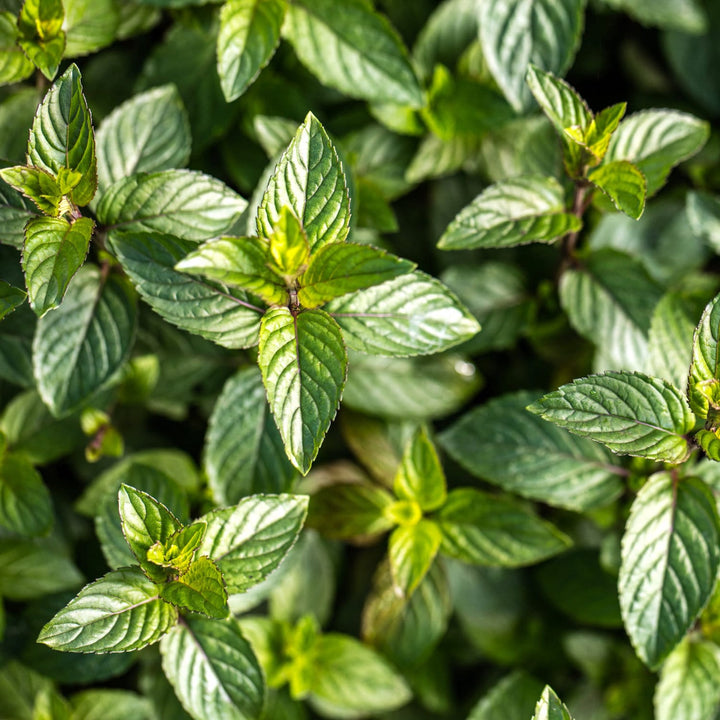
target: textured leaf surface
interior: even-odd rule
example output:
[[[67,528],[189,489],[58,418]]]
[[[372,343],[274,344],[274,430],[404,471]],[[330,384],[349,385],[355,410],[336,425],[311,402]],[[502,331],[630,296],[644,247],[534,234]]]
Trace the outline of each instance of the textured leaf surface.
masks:
[[[223,6],[220,15],[220,27],[217,44],[218,73],[225,98],[229,102],[239,97],[256,78],[272,57],[280,41],[280,32],[287,7],[287,0],[231,0]]]
[[[683,393],[663,380],[637,373],[609,372],[576,380],[545,396],[528,408],[545,419],[578,435],[600,442],[614,452],[648,458],[671,463],[684,462],[690,450],[687,435],[694,428],[695,420]]]
[[[595,169],[588,175],[588,179],[597,187],[610,198],[616,208],[633,219],[637,219],[641,216],[644,209],[647,185],[644,175],[636,166],[627,161],[620,160],[608,163]]]
[[[680,642],[708,600],[714,588],[720,559],[718,548],[720,529],[716,505],[712,493],[701,481],[691,477],[675,482],[669,473],[662,473],[652,477],[640,491],[633,503],[623,539],[619,584],[620,605],[626,629],[639,657],[651,668],[657,667]]]
[[[563,551],[571,545],[570,539],[550,524],[541,520],[523,506],[512,500],[468,488],[450,491],[446,502],[435,517],[443,535],[441,549],[442,553],[466,562],[481,565],[515,567],[532,564]]]
[[[459,213],[444,232],[438,244],[441,249],[495,248],[506,247],[534,242],[549,242],[569,232],[579,230],[583,223],[578,217],[566,212],[562,186],[554,179],[536,176],[511,179],[488,187],[469,205]]]
[[[26,227],[22,266],[25,273],[30,303],[37,315],[41,316],[61,303],[69,282],[85,261],[94,225],[90,218],[80,218],[71,223],[61,218],[40,217],[32,219]]]
[[[350,209],[348,193],[343,167],[331,141],[321,124],[312,114],[308,115],[277,165],[257,212],[258,235],[270,238],[274,227],[280,221],[282,209],[288,206],[300,221],[312,250],[329,243],[345,241],[349,231]]]
[[[206,557],[200,557],[191,564],[188,570],[177,579],[162,586],[161,595],[163,599],[182,609],[203,614],[211,618],[223,619],[227,617],[229,613],[227,594],[221,573],[213,561]]]
[[[54,84],[38,108],[30,133],[28,147],[28,162],[55,175],[63,168],[81,173],[82,178],[69,194],[74,203],[81,206],[86,205],[93,199],[97,185],[97,172],[94,141],[91,116],[83,94],[80,72],[74,63]]]
[[[536,393],[521,392],[495,399],[469,412],[439,436],[438,440],[449,455],[472,473],[509,491],[553,505],[581,511],[605,505],[617,497],[622,489],[620,478],[613,473],[623,470],[614,465],[613,456],[597,443],[578,437],[528,412],[525,407],[538,398]]]
[[[694,334],[692,349],[692,355],[688,383],[688,395],[691,407],[695,413],[704,418],[708,416],[709,408],[708,397],[702,392],[703,384],[713,384],[713,380],[720,379],[720,295],[717,295],[706,307]]]
[[[663,186],[670,171],[674,166],[698,152],[707,141],[709,131],[707,123],[689,114],[671,110],[648,110],[632,114],[622,122],[612,138],[605,161],[627,160],[636,165],[645,176],[647,183],[647,193],[650,197]]]
[[[63,193],[55,177],[45,170],[22,165],[5,168],[0,171],[0,178],[33,202],[42,213],[55,217],[59,215],[59,206]]]
[[[110,229],[137,232],[167,233],[184,240],[202,241],[223,233],[231,227],[246,207],[247,202],[219,180],[197,171],[185,170],[166,170],[152,173],[138,173],[118,181],[106,189],[98,204],[97,213],[99,221]]]
[[[370,354],[400,356],[428,354],[447,349],[474,336],[480,328],[476,320],[447,288],[435,279],[417,270],[382,284],[344,297],[328,304],[325,308],[336,320],[343,331],[343,336],[349,347]]]
[[[75,277],[69,286],[62,306],[39,320],[33,347],[33,366],[40,394],[52,413],[59,417],[79,407],[110,380],[129,356],[135,331],[136,313],[135,298],[125,280],[114,274],[104,281],[99,270],[93,266],[86,266]]]
[[[400,526],[391,533],[389,540],[388,553],[391,571],[397,589],[406,597],[411,596],[428,572],[440,548],[442,540],[442,534],[437,524],[429,520],[424,519],[413,525]]]
[[[186,711],[196,720],[204,720],[209,717],[218,720],[256,720],[262,712],[265,692],[264,678],[251,647],[243,636],[236,621],[230,620],[222,622],[191,616],[175,627],[162,641],[161,647],[163,670],[173,686]]]
[[[406,51],[399,36],[386,19],[361,0],[346,0],[341,6],[331,0],[300,0],[289,5],[286,23],[283,31],[294,47],[300,59],[321,82],[350,96],[376,102],[390,102],[417,107],[423,104],[422,92]]]
[[[198,555],[206,555],[216,562],[222,573],[229,593],[243,592],[267,577],[282,561],[294,544],[303,526],[307,512],[308,497],[300,495],[256,495],[240,501],[236,506],[213,511],[201,519],[207,523],[207,530],[198,551]]]
[[[562,76],[571,64],[579,44],[583,26],[584,1],[580,0],[492,0],[480,6],[479,26],[483,54],[494,77],[515,109],[520,112],[529,108],[531,101],[531,95],[525,81],[528,64],[533,63],[543,69]]]
[[[567,708],[549,686],[546,686],[536,707],[533,720],[573,720],[572,716]]]
[[[44,484],[40,475],[24,457],[13,454],[5,453],[0,461],[0,527],[20,535],[31,536],[43,534],[50,528],[53,520],[53,512],[50,494]]]
[[[281,438],[270,413],[260,372],[255,366],[241,370],[226,383],[216,403],[209,421],[204,450],[204,465],[214,497],[220,505],[234,504],[247,494],[266,492],[284,492],[288,490],[297,472],[286,458]]]
[[[24,240],[24,228],[29,219],[37,215],[37,210],[33,204],[12,188],[0,178],[0,222],[2,223],[0,231],[0,243],[22,248]]]
[[[258,359],[271,410],[281,435],[289,459],[303,474],[307,472],[316,456],[326,432],[337,411],[346,377],[347,357],[342,335],[336,322],[322,310],[303,311],[295,317],[288,308],[275,308],[266,313],[262,321]]]
[[[197,247],[195,243],[181,240],[172,236],[146,233],[112,233],[112,246],[125,270],[143,299],[163,318],[174,325],[230,348],[248,347],[257,343],[262,309],[251,303],[243,293],[222,289],[207,281],[174,270],[176,263]]]
[[[676,648],[663,664],[654,697],[655,717],[659,720],[692,720],[696,718],[714,718],[720,706],[720,692],[716,680],[720,671],[720,648],[712,642],[688,639]]]
[[[99,189],[105,191],[115,183],[135,173],[160,171],[184,166],[189,158],[191,146],[190,128],[185,110],[177,90],[173,85],[164,85],[135,96],[117,107],[101,124],[96,134]]]
[[[125,568],[112,571],[96,581],[84,587],[76,597],[47,623],[37,639],[57,650],[77,652],[121,652],[139,649],[157,641],[178,621],[177,609],[159,598],[159,586],[147,579],[138,568]]]

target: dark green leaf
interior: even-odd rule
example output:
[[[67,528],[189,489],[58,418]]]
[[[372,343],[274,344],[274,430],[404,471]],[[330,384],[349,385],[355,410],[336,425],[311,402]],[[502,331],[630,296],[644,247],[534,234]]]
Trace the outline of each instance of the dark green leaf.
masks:
[[[0,243],[13,246],[21,249],[24,242],[24,228],[28,220],[37,215],[37,210],[33,204],[5,183],[0,176]]]
[[[533,712],[543,688],[542,684],[524,671],[520,670],[507,675],[494,686],[473,708],[468,720],[526,720]]]
[[[51,497],[39,474],[23,456],[4,451],[0,463],[0,527],[20,535],[29,536],[41,535],[48,531],[53,521],[53,511]]]
[[[606,4],[623,11],[644,25],[656,26],[661,28],[674,29],[686,34],[689,41],[707,30],[707,18],[702,3],[697,0],[639,0],[603,0]]]
[[[19,306],[23,304],[27,296],[22,289],[15,287],[4,281],[0,280],[0,319],[5,317]]]

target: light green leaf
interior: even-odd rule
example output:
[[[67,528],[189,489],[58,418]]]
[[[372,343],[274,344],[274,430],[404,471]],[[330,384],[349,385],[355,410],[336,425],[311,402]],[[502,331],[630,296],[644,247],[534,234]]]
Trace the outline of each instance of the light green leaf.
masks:
[[[288,207],[284,206],[280,211],[280,215],[268,239],[269,243],[269,252],[274,264],[274,271],[284,277],[294,278],[305,269],[310,253],[310,249],[306,234],[299,220]]]
[[[122,230],[135,233],[141,232],[166,233],[183,240],[202,241],[223,233],[232,226],[247,206],[247,202],[219,180],[197,171],[185,170],[168,170],[152,173],[138,173],[114,183],[103,194],[97,207],[98,220],[110,230]]]
[[[40,317],[61,303],[70,281],[85,261],[95,223],[89,218],[79,218],[71,223],[62,218],[39,217],[30,220],[25,230],[25,243],[22,259],[22,266],[25,274],[30,303],[36,314]]]
[[[184,167],[189,158],[192,140],[186,112],[177,90],[174,85],[165,85],[137,95],[120,105],[101,123],[96,135],[99,189],[104,192],[113,184],[135,173],[160,171]]]
[[[21,289],[13,286],[5,281],[0,281],[0,320],[23,304],[27,296],[25,292]]]
[[[53,521],[53,510],[51,497],[40,475],[23,456],[4,451],[0,462],[0,527],[23,536],[32,536],[45,534],[49,529]]]
[[[198,246],[194,243],[170,236],[151,233],[113,233],[111,237],[112,247],[126,272],[142,297],[159,315],[172,324],[226,347],[235,348],[256,345],[263,309],[251,303],[243,292],[222,289],[207,281],[174,270],[176,263]]]
[[[357,292],[329,303],[325,308],[341,327],[348,347],[369,354],[396,356],[409,356],[434,353],[454,346],[474,336],[480,328],[476,320],[447,288],[435,279],[417,270],[380,285]]]
[[[477,137],[469,136],[458,136],[450,140],[444,140],[433,134],[428,134],[421,142],[405,173],[405,179],[410,184],[416,184],[428,179],[437,178],[452,174],[462,169],[472,172],[476,172],[480,152],[481,142]]]
[[[215,281],[233,286],[252,293],[260,297],[269,304],[288,304],[288,292],[282,279],[267,266],[271,260],[267,241],[253,237],[223,237],[207,241],[176,264],[175,269],[181,272],[202,276]]]
[[[331,0],[300,0],[289,5],[283,33],[292,44],[299,58],[321,82],[350,96],[378,103],[391,102],[417,108],[423,105],[422,91],[400,37],[387,20],[363,0],[345,0],[341,7]]]
[[[77,588],[82,582],[83,576],[74,564],[61,549],[55,539],[29,540],[9,538],[0,540],[0,596],[12,600],[23,601]]]
[[[690,451],[688,436],[695,426],[695,418],[682,392],[665,381],[638,373],[620,372],[608,372],[578,379],[546,395],[528,408],[532,412],[580,436],[600,442],[616,453],[643,457],[669,463],[680,463],[686,459]]]
[[[114,0],[62,0],[65,12],[64,29],[66,33],[65,57],[76,57],[90,54],[110,44],[115,40],[120,21],[120,13],[119,4]]]
[[[241,96],[268,63],[274,54],[280,40],[280,32],[287,7],[287,0],[231,0],[222,7],[220,15],[220,27],[217,44],[218,73],[225,98],[229,103]]]
[[[172,630],[162,641],[160,645],[163,669],[185,709],[195,720],[204,720],[211,717],[215,720],[256,720],[262,712],[265,692],[265,682],[256,658],[250,646],[243,636],[236,620],[220,621],[190,616]]]
[[[415,524],[403,525],[396,528],[389,537],[388,554],[391,572],[397,590],[405,597],[410,597],[425,577],[434,561],[442,543],[443,535],[437,524],[431,520],[422,519]]]
[[[344,241],[348,235],[350,223],[350,206],[346,181],[342,164],[330,139],[319,121],[310,112],[277,165],[257,212],[258,235],[269,238],[280,220],[283,206],[290,208],[302,224],[312,251],[326,244]]]
[[[308,500],[307,496],[297,495],[254,495],[239,502],[236,506],[215,510],[199,519],[207,523],[207,530],[198,551],[198,555],[206,555],[216,562],[222,573],[229,593],[239,593],[245,591],[267,577],[278,567],[298,538],[306,517]]]
[[[481,4],[479,17],[480,37],[484,56],[490,70],[511,104],[519,113],[530,108],[531,94],[525,83],[526,72],[530,63],[561,76],[568,70],[579,46],[583,27],[584,0],[491,0]]]
[[[644,25],[676,30],[687,34],[688,41],[697,40],[691,35],[698,35],[707,31],[707,17],[701,2],[694,0],[603,0],[603,2],[612,7],[623,11]]]
[[[560,283],[560,300],[571,324],[581,335],[595,344],[603,353],[606,365],[601,369],[624,370],[641,370],[646,366],[648,353],[647,338],[654,309],[662,295],[662,290],[647,274],[641,265],[623,253],[609,250],[602,250],[587,257],[581,268],[568,270],[562,275]]]
[[[571,544],[571,540],[552,525],[540,519],[524,506],[515,501],[469,488],[463,488],[450,491],[446,502],[434,517],[442,532],[443,536],[440,552],[468,563],[492,566],[515,567],[533,564],[566,550]]]
[[[497,398],[469,412],[438,437],[439,443],[451,457],[473,474],[508,491],[552,505],[578,511],[588,510],[606,505],[620,494],[622,486],[618,475],[625,471],[616,465],[613,456],[599,444],[582,438],[578,438],[530,413],[524,408],[538,397],[537,393],[520,392]]]
[[[645,176],[647,183],[647,195],[652,196],[665,184],[667,177],[674,166],[697,153],[705,144],[709,135],[709,127],[707,123],[689,114],[672,110],[646,110],[631,115],[622,122],[613,136],[605,160],[606,164],[616,160],[627,160],[633,163]]]
[[[159,540],[146,550],[147,557],[152,563],[166,568],[170,568],[181,574],[188,572],[193,562],[194,555],[201,542],[207,527],[205,522],[196,522],[175,531],[165,541]]]
[[[716,644],[696,638],[683,641],[670,655],[662,666],[659,682],[656,687],[654,696],[655,716],[658,720],[709,720],[716,717],[720,703],[720,689],[715,681],[720,671],[720,649]]]
[[[535,709],[535,713],[532,720],[573,720],[569,711],[550,687],[546,686]]]
[[[71,200],[77,205],[85,206],[93,199],[97,186],[97,172],[94,140],[91,116],[83,93],[80,72],[74,63],[53,85],[38,108],[30,133],[28,145],[28,163],[56,175],[63,169],[80,173],[82,177],[70,193]]]
[[[310,688],[307,698],[311,705],[322,715],[349,719],[360,718],[393,710],[407,703],[411,697],[411,692],[402,677],[380,655],[351,637],[334,633],[329,633],[318,638],[307,657]]]
[[[2,171],[0,171],[0,228],[0,243],[18,248],[22,248],[24,241],[24,228],[28,221],[37,215],[36,207],[2,180]]]
[[[438,509],[445,501],[447,493],[444,473],[435,448],[428,436],[425,428],[421,428],[406,445],[400,467],[394,479],[393,487],[396,497],[417,502],[423,511],[430,511]]]
[[[34,69],[33,63],[28,58],[17,43],[19,35],[17,25],[17,13],[1,11],[0,16],[0,84],[10,84],[18,82],[30,76]]]
[[[26,55],[48,80],[52,80],[55,76],[65,48],[66,37],[62,28],[64,15],[63,4],[61,0],[24,0],[17,23],[19,33],[18,44]]]
[[[704,239],[707,243],[716,253],[720,252],[720,198],[716,195],[700,191],[690,191],[686,197],[686,205],[687,219],[694,234]]]
[[[204,450],[204,465],[210,487],[217,503],[223,505],[236,503],[244,496],[260,492],[286,492],[297,474],[285,455],[280,435],[269,411],[261,374],[257,367],[248,367],[241,370],[227,381],[216,403],[209,421]]]
[[[227,592],[220,571],[215,563],[207,557],[200,557],[193,562],[187,571],[181,574],[178,578],[162,586],[161,594],[162,598],[179,608],[202,614],[210,618],[225,619],[229,613]]]
[[[76,652],[122,652],[139,649],[156,642],[176,624],[178,618],[177,609],[159,598],[159,586],[147,579],[138,568],[123,568],[108,573],[98,580],[84,587],[77,596],[45,625],[37,640],[57,650]]]
[[[129,690],[107,689],[90,689],[73,694],[71,700],[73,708],[72,720],[126,720],[131,717],[135,720],[153,720],[152,706],[149,699]]]
[[[408,273],[415,268],[415,264],[371,246],[345,243],[334,243],[322,247],[311,256],[308,268],[298,279],[300,286],[298,297],[304,307],[313,308],[352,292],[374,286],[398,276]]]
[[[515,246],[535,242],[550,242],[582,227],[582,221],[576,216],[566,211],[566,203],[561,185],[555,179],[536,176],[510,179],[488,187],[456,216],[439,239],[438,247],[444,249],[498,248]]]
[[[337,411],[346,377],[347,357],[342,335],[336,322],[322,310],[303,311],[294,316],[289,308],[275,308],[268,311],[262,319],[258,360],[270,406],[284,444],[287,456],[302,474],[306,474],[317,454],[323,439]]]
[[[482,378],[474,365],[461,356],[454,354],[446,354],[428,357],[406,358],[371,356],[352,351],[350,355],[350,369],[347,382],[343,395],[343,406],[352,408],[364,413],[392,419],[429,420],[450,415],[464,405],[482,385]]]
[[[270,159],[274,158],[283,152],[292,141],[297,129],[296,121],[283,117],[259,114],[254,117],[252,126],[255,133],[256,139]]]
[[[32,201],[42,213],[55,217],[59,215],[59,207],[63,194],[57,181],[51,173],[37,168],[25,166],[14,166],[0,170],[0,178],[16,190]]]
[[[694,478],[674,479],[670,473],[658,473],[650,478],[640,491],[632,505],[622,544],[622,559],[619,578],[619,597],[625,627],[638,656],[651,668],[656,668],[681,641],[707,602],[714,588],[720,561],[720,524],[714,496],[703,482]]]
[[[136,300],[126,280],[115,274],[103,279],[100,270],[93,266],[84,266],[69,285],[63,305],[39,320],[33,347],[33,367],[40,394],[53,415],[60,416],[80,407],[97,391],[107,384],[128,358],[132,347],[136,320]]]
[[[467,720],[527,720],[536,707],[537,699],[543,691],[543,686],[539,681],[522,670],[516,670],[495,684],[489,692],[482,697],[474,707]]]
[[[709,401],[713,388],[717,385],[716,380],[720,381],[720,294],[707,305],[695,330],[692,348],[692,356],[688,381],[688,396],[693,412],[703,418],[707,417],[711,410]]]
[[[637,219],[641,216],[644,209],[647,184],[644,176],[638,167],[627,161],[619,160],[602,165],[590,172],[587,179],[609,197],[615,207],[633,219]]]

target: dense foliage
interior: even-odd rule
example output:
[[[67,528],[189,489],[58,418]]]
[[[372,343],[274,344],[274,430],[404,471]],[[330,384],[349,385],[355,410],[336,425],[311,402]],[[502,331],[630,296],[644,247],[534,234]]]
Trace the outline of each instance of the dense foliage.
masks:
[[[710,0],[49,0],[0,0],[0,720],[308,720],[312,718],[411,720],[715,720],[720,710],[720,274],[720,145],[710,123],[720,115],[720,6]]]

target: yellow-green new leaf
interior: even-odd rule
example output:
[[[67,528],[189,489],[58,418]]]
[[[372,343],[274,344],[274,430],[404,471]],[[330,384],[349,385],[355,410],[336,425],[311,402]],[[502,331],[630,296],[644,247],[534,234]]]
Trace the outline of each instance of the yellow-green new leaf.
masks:
[[[403,596],[410,597],[427,574],[441,546],[443,535],[437,524],[431,520],[423,519],[415,524],[401,525],[392,532],[389,539],[388,553],[391,572],[395,586]]]
[[[605,164],[593,170],[588,176],[589,181],[609,197],[616,208],[633,219],[637,219],[641,216],[644,209],[647,186],[643,173],[634,165],[628,161],[619,160]]]
[[[318,452],[323,439],[337,411],[345,382],[347,367],[347,354],[339,325],[323,310],[309,310],[293,314],[290,309],[283,307],[269,310],[262,319],[258,360],[270,406],[289,458],[301,473],[306,474]]]
[[[33,202],[42,213],[56,218],[59,213],[59,207],[63,194],[55,177],[48,171],[29,166],[14,166],[0,170],[0,177],[8,184]]]
[[[393,488],[397,497],[417,502],[421,509],[425,511],[435,510],[442,506],[447,496],[445,476],[436,450],[427,434],[426,429],[422,428],[417,432],[405,447],[401,464],[395,477]]]
[[[157,565],[172,569],[182,574],[188,572],[197,549],[202,541],[207,527],[206,523],[199,521],[183,527],[177,530],[164,540],[157,540],[146,552],[148,560]]]
[[[207,557],[200,557],[193,562],[186,571],[175,580],[162,586],[161,594],[162,598],[179,608],[192,612],[200,613],[210,618],[225,619],[229,613],[227,601],[228,597],[223,580],[223,576],[215,563]]]
[[[77,596],[45,625],[37,640],[56,650],[75,652],[123,652],[139,649],[156,642],[176,624],[178,617],[176,608],[160,598],[160,587],[145,577],[139,568],[123,568],[109,572],[98,580],[84,587]]]
[[[27,225],[25,231],[25,243],[22,258],[22,265],[25,275],[31,307],[40,318],[49,310],[58,306],[62,301],[70,281],[83,264],[87,254],[94,226],[93,220],[89,218],[79,218],[71,223],[63,218],[38,217],[31,220]]]
[[[17,23],[20,35],[18,43],[26,55],[48,80],[53,80],[56,74],[65,49],[66,37],[63,27],[63,23],[65,15],[62,0],[24,0],[23,4]]]
[[[270,255],[277,271],[281,276],[293,278],[303,271],[310,256],[310,247],[304,230],[300,222],[289,207],[285,206],[280,211],[280,215],[268,239]]]

